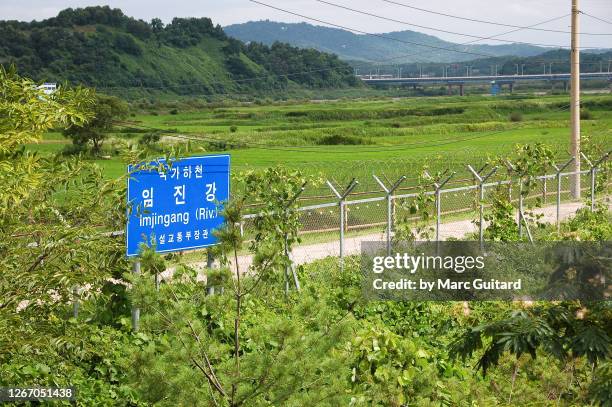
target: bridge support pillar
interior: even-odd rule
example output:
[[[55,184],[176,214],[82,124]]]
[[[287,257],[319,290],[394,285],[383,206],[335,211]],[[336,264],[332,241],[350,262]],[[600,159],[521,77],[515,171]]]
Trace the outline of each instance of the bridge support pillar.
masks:
[[[509,89],[510,93],[513,93],[514,82],[510,82],[509,85]]]
[[[464,96],[464,85],[462,84],[459,85],[460,96]]]
[[[448,85],[448,89],[447,93],[449,96],[452,95],[452,84],[449,83]]]

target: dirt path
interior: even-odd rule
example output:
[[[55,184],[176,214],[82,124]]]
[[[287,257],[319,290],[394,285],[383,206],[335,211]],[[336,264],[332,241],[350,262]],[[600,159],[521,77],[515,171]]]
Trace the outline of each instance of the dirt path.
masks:
[[[292,258],[297,265],[308,263],[331,256],[339,256],[339,240],[329,242],[303,245],[294,247],[292,254]],[[446,240],[450,238],[463,238],[466,234],[477,232],[476,226],[471,219],[458,221],[446,222],[441,224],[440,236],[442,240]],[[382,231],[375,234],[371,234],[345,238],[344,252],[346,256],[358,254],[360,251],[362,241],[385,241],[385,235]],[[554,223],[556,220],[556,205],[535,209],[534,213],[543,215],[541,221],[547,223]],[[562,203],[560,211],[561,220],[569,218],[580,208],[584,206],[583,203],[578,202]],[[246,271],[253,260],[251,255],[244,255],[239,257],[238,262],[241,270]],[[188,265],[200,271],[204,270],[206,266],[206,262],[195,262]],[[163,278],[170,277],[174,270],[174,266],[163,272]]]

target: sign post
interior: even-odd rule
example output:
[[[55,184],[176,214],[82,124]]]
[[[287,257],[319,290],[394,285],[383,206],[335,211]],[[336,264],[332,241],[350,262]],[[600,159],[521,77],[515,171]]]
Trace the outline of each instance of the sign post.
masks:
[[[129,175],[127,189],[128,202],[127,209],[126,244],[126,255],[130,257],[139,256],[143,244],[154,249],[159,253],[170,252],[209,247],[218,243],[213,231],[223,225],[222,204],[229,199],[230,187],[230,155],[214,155],[209,156],[183,158],[170,162],[163,159],[152,162],[144,169],[128,167]],[[133,309],[133,328],[137,330],[139,313],[138,309]],[[140,271],[140,264],[137,260],[134,269]]]

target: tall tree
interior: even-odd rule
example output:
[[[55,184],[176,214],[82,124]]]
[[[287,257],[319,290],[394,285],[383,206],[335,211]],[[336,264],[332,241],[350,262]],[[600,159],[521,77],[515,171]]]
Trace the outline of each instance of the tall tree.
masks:
[[[125,266],[126,262],[121,253],[121,241],[100,233],[100,226],[112,231],[121,226],[124,210],[117,204],[122,185],[105,181],[98,166],[73,159],[61,159],[39,155],[25,149],[23,145],[40,142],[46,130],[83,125],[92,119],[91,107],[94,102],[94,93],[86,89],[61,89],[52,95],[46,95],[30,80],[18,76],[15,71],[0,69],[0,184],[0,257],[0,365],[20,355],[25,358],[38,352],[63,335],[66,310],[70,305],[75,287],[90,285],[99,287],[108,279],[111,271]]]
[[[126,103],[115,97],[109,96],[97,95],[92,108],[94,117],[86,123],[73,125],[64,130],[64,135],[72,139],[73,144],[84,148],[91,143],[92,151],[96,155],[100,153],[101,147],[104,140],[112,129],[116,120],[122,119],[126,117],[128,112],[128,108]]]

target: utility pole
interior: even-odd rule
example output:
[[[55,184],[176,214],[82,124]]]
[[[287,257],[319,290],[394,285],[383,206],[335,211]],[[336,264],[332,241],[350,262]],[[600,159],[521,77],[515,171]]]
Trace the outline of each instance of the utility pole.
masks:
[[[580,148],[580,67],[579,40],[579,17],[578,0],[572,0],[571,19],[571,130],[571,154],[574,158],[574,163],[573,167],[574,173],[571,177],[570,186],[572,198],[579,199],[581,194],[580,181],[580,163],[581,159]]]

